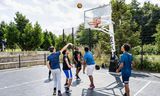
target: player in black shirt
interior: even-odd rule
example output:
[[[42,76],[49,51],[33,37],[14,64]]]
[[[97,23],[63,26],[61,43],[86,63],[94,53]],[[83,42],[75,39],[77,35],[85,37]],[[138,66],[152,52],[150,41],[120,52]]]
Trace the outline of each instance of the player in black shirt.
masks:
[[[70,59],[68,57],[68,52],[69,51],[65,50],[62,52],[63,56],[63,70],[66,76],[66,81],[65,85],[66,87],[66,91],[67,93],[70,92],[69,88],[72,82],[72,73],[71,68],[73,67],[70,62]]]
[[[82,62],[81,64],[82,59],[82,55],[78,48],[76,47],[75,46],[75,50],[73,54],[75,66],[76,66],[76,79],[79,79],[80,81],[80,79],[79,75],[78,75],[81,69],[81,66]]]

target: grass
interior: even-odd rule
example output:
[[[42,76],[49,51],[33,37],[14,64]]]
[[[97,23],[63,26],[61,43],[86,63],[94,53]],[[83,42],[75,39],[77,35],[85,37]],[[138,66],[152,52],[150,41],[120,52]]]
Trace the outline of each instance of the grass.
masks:
[[[137,56],[133,56],[135,57],[134,60],[136,64],[136,66],[135,66],[137,70],[140,70],[154,72],[160,72],[160,61],[159,63],[160,59],[160,55],[144,55],[143,59],[143,63],[141,65],[141,56],[139,55],[135,55]]]
[[[136,64],[134,69],[137,70],[145,71],[154,72],[160,72],[160,55],[144,55],[143,58],[143,64],[141,64],[141,55],[134,55],[134,60],[135,64]],[[110,55],[107,55],[101,54],[101,57],[95,57],[96,64],[98,65],[107,64],[105,65],[109,66],[110,60]]]

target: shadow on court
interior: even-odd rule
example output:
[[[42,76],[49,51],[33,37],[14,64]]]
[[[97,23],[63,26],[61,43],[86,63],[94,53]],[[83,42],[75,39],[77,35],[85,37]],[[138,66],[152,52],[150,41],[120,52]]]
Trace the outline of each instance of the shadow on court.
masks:
[[[45,83],[49,83],[54,79],[48,80],[50,79],[47,79],[43,82]]]
[[[83,89],[82,88],[82,92],[81,96],[110,96],[114,94],[107,93],[106,95],[106,92],[99,92],[95,90]],[[107,95],[108,94],[110,95]]]
[[[140,73],[132,73],[131,77],[137,78],[136,77],[142,78],[146,78],[151,77],[149,75]]]
[[[82,81],[80,80],[76,80],[74,81],[73,81],[71,86],[74,87],[78,86]]]
[[[112,74],[110,75],[114,76],[115,80],[115,81],[107,85],[106,87],[96,88],[94,90],[84,89],[82,91],[82,96],[118,96],[120,95],[115,93],[118,91],[120,91],[117,93],[121,93],[119,94],[123,95],[122,88],[123,90],[124,86],[120,78],[120,75]]]
[[[71,93],[67,93],[65,92],[61,95],[64,96],[72,96],[72,94]]]

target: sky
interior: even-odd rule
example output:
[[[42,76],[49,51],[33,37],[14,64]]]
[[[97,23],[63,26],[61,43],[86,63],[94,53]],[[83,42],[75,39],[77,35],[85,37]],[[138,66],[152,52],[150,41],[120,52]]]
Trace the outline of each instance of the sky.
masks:
[[[110,0],[0,0],[0,22],[3,21],[7,22],[8,24],[10,21],[14,21],[15,13],[18,11],[27,17],[33,25],[37,20],[41,26],[44,31],[46,29],[50,31],[57,35],[61,34],[63,29],[70,30],[72,26],[73,27],[78,27],[78,25],[84,22],[84,10],[85,10],[96,7],[106,4],[108,4]],[[160,0],[138,0],[142,5],[144,1],[150,1],[151,3],[160,5]],[[77,3],[82,3],[83,7],[80,9],[79,9],[76,7]],[[130,0],[126,0],[126,3],[130,3],[132,1]]]

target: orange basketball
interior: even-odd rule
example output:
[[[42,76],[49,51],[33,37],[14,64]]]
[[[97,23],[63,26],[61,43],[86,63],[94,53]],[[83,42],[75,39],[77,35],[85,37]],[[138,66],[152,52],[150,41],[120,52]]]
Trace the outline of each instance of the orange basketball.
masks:
[[[78,3],[77,6],[77,8],[82,8],[82,4],[80,3]]]

